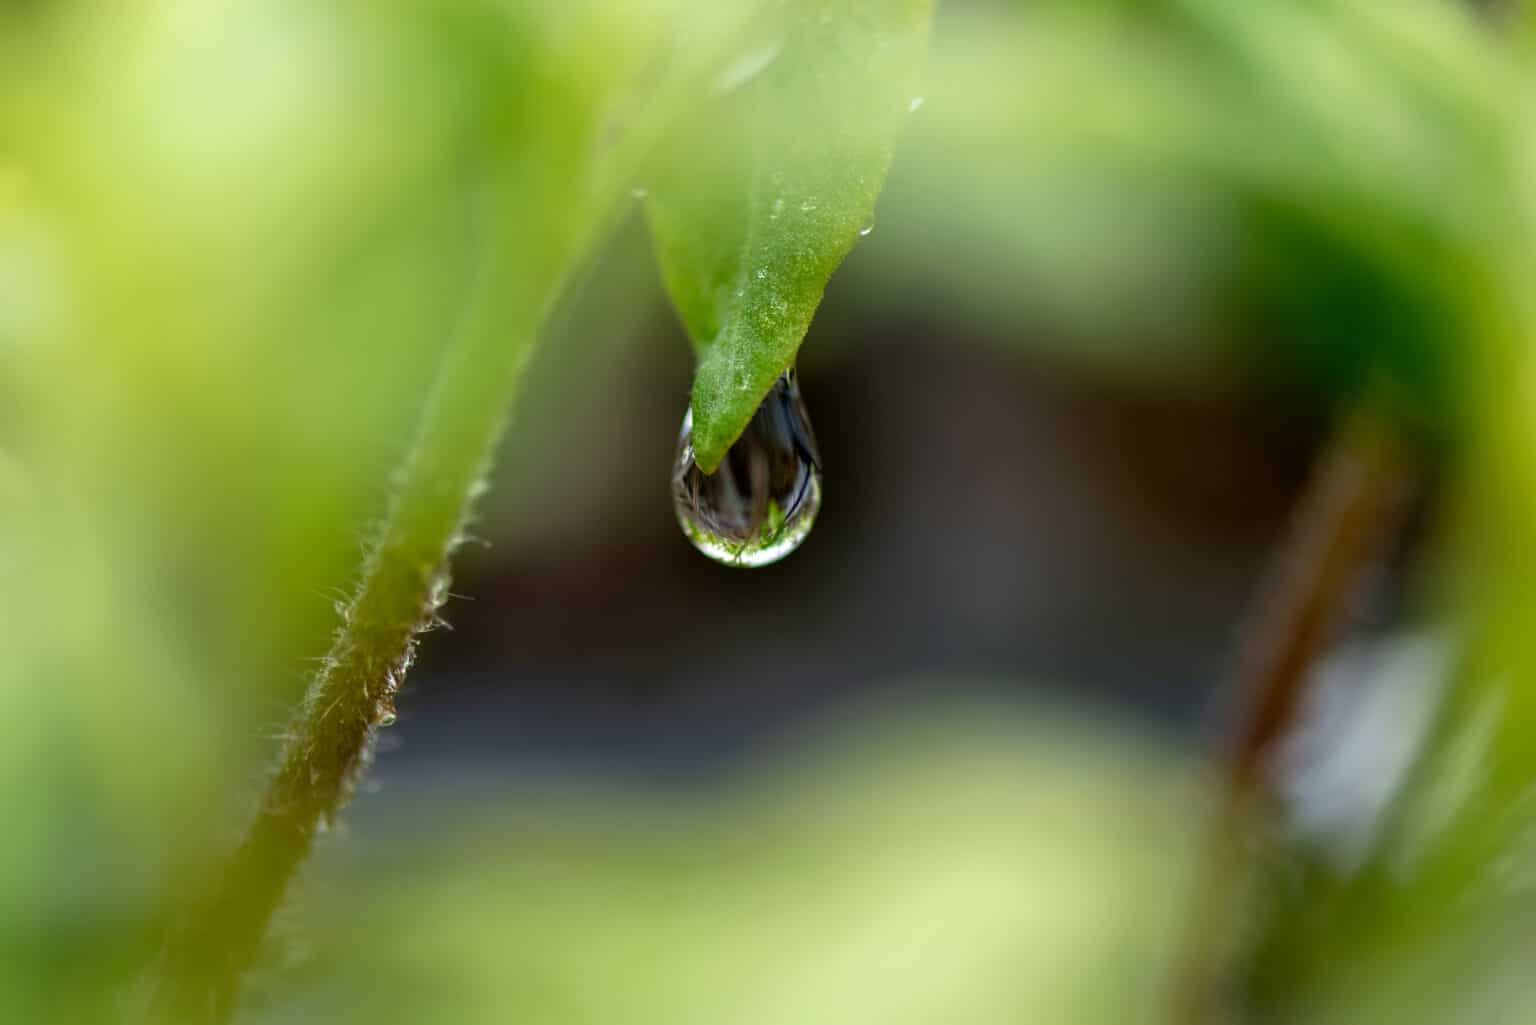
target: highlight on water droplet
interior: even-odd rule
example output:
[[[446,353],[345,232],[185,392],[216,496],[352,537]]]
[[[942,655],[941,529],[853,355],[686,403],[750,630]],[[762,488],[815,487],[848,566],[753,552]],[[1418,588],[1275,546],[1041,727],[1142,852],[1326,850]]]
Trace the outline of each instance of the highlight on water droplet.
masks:
[[[700,552],[729,566],[756,567],[771,564],[798,548],[812,529],[821,501],[822,485],[821,458],[792,367],[779,378],[742,434],[713,473],[705,474],[696,464],[692,442],[692,408],[683,419],[672,481],[674,508],[683,533]]]
[[[396,724],[398,720],[398,715],[392,708],[384,711],[378,716],[377,725],[382,728],[387,728]]]
[[[914,112],[921,108],[925,101],[924,96],[918,95],[912,97],[909,102],[908,109],[909,113]]]
[[[858,231],[859,237],[867,237],[873,232],[874,228],[873,222],[870,222],[861,227]]]
[[[630,188],[630,193],[631,197],[637,200],[642,200],[648,197],[648,189],[641,185],[635,185]]]

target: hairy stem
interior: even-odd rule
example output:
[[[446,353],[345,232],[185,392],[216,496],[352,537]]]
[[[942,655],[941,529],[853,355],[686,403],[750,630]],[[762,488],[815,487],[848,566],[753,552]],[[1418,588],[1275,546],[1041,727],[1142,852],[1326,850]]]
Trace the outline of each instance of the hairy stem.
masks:
[[[254,961],[271,917],[316,835],[336,814],[369,761],[375,729],[393,719],[394,696],[413,658],[418,635],[432,624],[447,592],[450,555],[459,543],[496,445],[535,333],[560,283],[563,252],[551,252],[531,261],[508,236],[515,223],[505,186],[486,188],[475,216],[476,271],[462,320],[447,349],[410,448],[394,477],[395,488],[329,651],[311,683],[277,769],[244,839],[225,867],[210,897],[193,908],[165,945],[151,983],[151,1010],[154,1020],[217,1022],[229,1018],[241,977]]]
[[[1217,995],[1219,951],[1234,909],[1250,827],[1255,822],[1269,758],[1295,722],[1315,666],[1347,618],[1362,570],[1380,555],[1396,526],[1410,478],[1408,460],[1392,427],[1369,408],[1347,417],[1321,458],[1261,596],[1237,659],[1235,682],[1243,698],[1227,754],[1224,786],[1190,919],[1190,929],[1175,982],[1174,1025],[1203,1025],[1220,1019]]]

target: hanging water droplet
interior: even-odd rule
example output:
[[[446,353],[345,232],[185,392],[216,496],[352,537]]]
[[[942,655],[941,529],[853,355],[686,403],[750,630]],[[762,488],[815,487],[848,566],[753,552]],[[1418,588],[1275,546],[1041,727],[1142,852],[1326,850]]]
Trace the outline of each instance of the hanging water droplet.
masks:
[[[775,562],[798,547],[811,530],[821,502],[821,462],[806,409],[791,369],[779,378],[740,437],[713,474],[705,474],[694,461],[691,409],[684,417],[673,475],[674,507],[683,532],[698,550],[723,564],[753,568]]]
[[[859,237],[867,237],[873,232],[874,228],[873,222],[870,222],[861,227],[858,231]]]
[[[909,102],[908,112],[916,112],[924,104],[925,99],[922,95],[912,96]]]

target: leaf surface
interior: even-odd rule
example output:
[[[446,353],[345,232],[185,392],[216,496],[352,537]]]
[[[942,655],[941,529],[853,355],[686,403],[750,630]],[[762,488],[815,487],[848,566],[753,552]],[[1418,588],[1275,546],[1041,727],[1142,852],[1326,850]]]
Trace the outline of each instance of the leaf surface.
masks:
[[[911,106],[929,19],[927,0],[800,0],[769,11],[737,59],[720,70],[696,117],[675,138],[650,187],[648,212],[665,285],[700,356],[692,396],[694,449],[701,468],[712,471],[741,432],[774,382],[793,362],[832,272],[873,220],[874,206],[905,116]]]

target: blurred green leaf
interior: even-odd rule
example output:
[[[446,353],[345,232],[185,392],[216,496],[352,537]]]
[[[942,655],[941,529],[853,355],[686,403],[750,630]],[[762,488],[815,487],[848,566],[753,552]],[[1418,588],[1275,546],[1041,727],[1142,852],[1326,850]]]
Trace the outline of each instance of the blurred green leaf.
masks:
[[[363,702],[320,706],[333,732],[289,774],[318,796],[356,768],[367,731],[445,588],[444,569],[535,335],[573,269],[608,230],[636,163],[729,45],[738,13],[669,0],[630,4],[348,4],[152,4],[114,21],[89,5],[43,12],[22,31],[0,21],[0,148],[0,528],[0,766],[0,813],[23,842],[0,856],[8,913],[0,923],[0,1019],[93,1019],[152,958],[166,925],[205,894],[247,823],[257,779],[336,620],[336,598],[346,619],[327,665]],[[292,866],[287,823],[279,846],[251,845],[256,876],[234,874],[225,891],[237,913],[204,926],[180,952],[238,969],[253,912]],[[358,543],[394,491],[388,524],[368,537],[369,564],[358,571]]]
[[[927,0],[793,0],[769,9],[755,29],[755,44],[712,82],[712,94],[659,160],[649,187],[648,209],[664,280],[700,356],[692,397],[694,451],[701,468],[711,472],[746,425],[774,381],[792,364],[830,276],[862,232],[873,224],[874,207],[904,117],[911,106],[928,24]]]
[[[1453,4],[1417,1],[1388,10],[1353,0],[1228,4],[1215,0],[1031,4],[1019,9],[982,7],[947,9],[929,65],[928,102],[912,126],[886,202],[892,213],[872,252],[887,294],[933,296],[990,319],[996,334],[1024,351],[1111,373],[1137,385],[1169,379],[1185,388],[1204,370],[1236,364],[1268,384],[1283,376],[1303,383],[1306,394],[1348,399],[1373,375],[1390,374],[1405,398],[1402,410],[1445,424],[1463,397],[1470,340],[1457,328],[1489,300],[1490,283],[1529,218],[1519,183],[1520,139],[1511,99],[1529,88],[1486,30]]]
[[[553,802],[519,786],[493,786],[480,801],[517,809],[516,825],[432,799],[368,817],[354,845],[337,845],[316,859],[313,892],[294,908],[312,956],[254,1000],[245,1023],[387,1023],[442,1019],[465,1025],[523,1021],[569,1025],[890,1025],[1011,1025],[1117,1025],[1144,1020],[1162,984],[1162,965],[1188,890],[1201,781],[1191,767],[1155,739],[1108,721],[1030,702],[894,700],[832,714],[812,731],[759,752],[741,772],[707,789],[678,791],[596,781]]]

